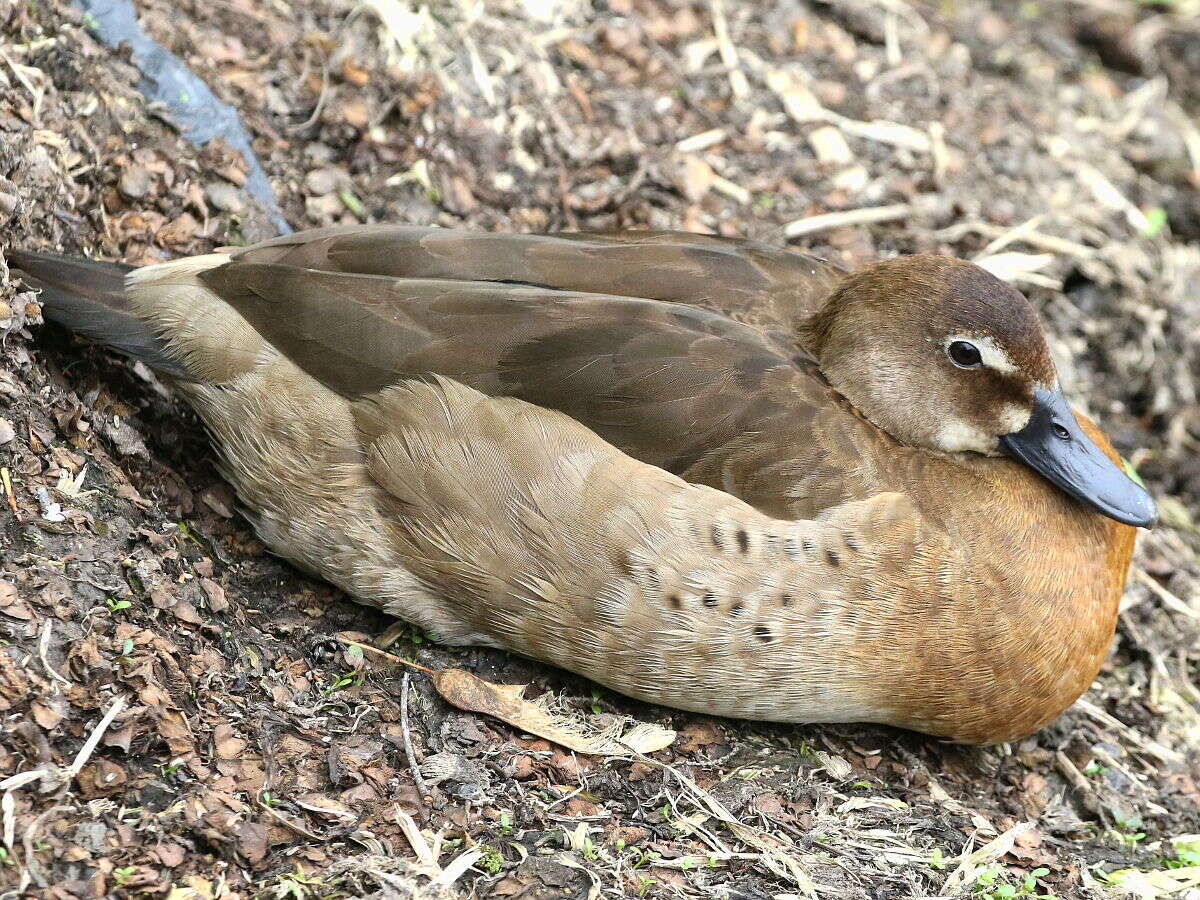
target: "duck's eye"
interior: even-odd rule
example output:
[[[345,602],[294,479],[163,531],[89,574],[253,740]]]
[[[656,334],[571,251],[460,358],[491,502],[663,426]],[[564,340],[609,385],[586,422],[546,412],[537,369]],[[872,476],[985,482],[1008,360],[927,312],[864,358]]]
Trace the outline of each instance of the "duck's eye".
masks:
[[[976,346],[966,341],[952,341],[947,348],[947,354],[953,363],[960,368],[975,368],[982,365],[982,358],[980,352]]]

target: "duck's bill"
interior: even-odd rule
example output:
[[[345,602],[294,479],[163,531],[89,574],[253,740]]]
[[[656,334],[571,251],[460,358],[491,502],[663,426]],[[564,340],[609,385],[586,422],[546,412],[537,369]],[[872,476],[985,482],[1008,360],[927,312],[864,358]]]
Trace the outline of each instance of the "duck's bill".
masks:
[[[1032,418],[1022,430],[1000,437],[1000,444],[1007,453],[1034,469],[1063,491],[1116,521],[1139,527],[1151,527],[1158,517],[1155,503],[1148,493],[1128,477],[1082,430],[1062,392],[1036,389]]]

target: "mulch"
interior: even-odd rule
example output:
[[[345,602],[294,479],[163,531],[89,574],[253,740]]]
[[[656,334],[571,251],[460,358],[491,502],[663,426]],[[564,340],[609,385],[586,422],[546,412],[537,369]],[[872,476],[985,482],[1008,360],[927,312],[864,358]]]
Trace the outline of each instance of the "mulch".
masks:
[[[147,0],[137,5],[143,26],[240,112],[288,220],[297,228],[361,221],[397,221],[491,230],[677,228],[785,242],[850,266],[896,252],[941,252],[974,259],[1017,284],[1042,310],[1065,385],[1109,432],[1160,502],[1164,524],[1141,539],[1112,657],[1083,701],[1037,735],[1005,748],[966,748],[872,725],[787,727],[718,720],[637,704],[561,672],[492,651],[443,649],[406,629],[393,651],[430,667],[462,666],[496,683],[527,684],[575,716],[605,724],[622,715],[676,729],[675,744],[648,757],[587,757],[444,703],[426,680],[351,651],[341,639],[370,640],[392,623],[270,557],[238,515],[196,419],[148,372],[42,324],[37,297],[0,269],[0,883],[11,893],[51,897],[631,896],[822,897],[1097,895],[1135,881],[1150,898],[1184,885],[1200,825],[1200,389],[1200,14],[1184,0],[1162,6],[1113,0],[1052,4],[630,0],[436,4]],[[71,5],[0,2],[0,218],[5,244],[147,263],[269,236],[272,224],[245,192],[246,162],[222,142],[193,147],[141,95],[127,54],[101,45]]]

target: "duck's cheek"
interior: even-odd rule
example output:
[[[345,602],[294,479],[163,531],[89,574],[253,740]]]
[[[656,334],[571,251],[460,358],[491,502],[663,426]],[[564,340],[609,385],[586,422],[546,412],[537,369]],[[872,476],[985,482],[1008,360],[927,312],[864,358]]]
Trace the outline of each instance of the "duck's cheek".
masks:
[[[1011,434],[1021,430],[1028,424],[1032,415],[1032,406],[1014,403],[1004,403],[998,411],[997,420],[997,434]]]
[[[951,419],[942,423],[934,435],[934,444],[936,448],[945,452],[975,452],[987,455],[998,455],[1000,451],[997,437],[984,431],[972,423],[959,419]]]

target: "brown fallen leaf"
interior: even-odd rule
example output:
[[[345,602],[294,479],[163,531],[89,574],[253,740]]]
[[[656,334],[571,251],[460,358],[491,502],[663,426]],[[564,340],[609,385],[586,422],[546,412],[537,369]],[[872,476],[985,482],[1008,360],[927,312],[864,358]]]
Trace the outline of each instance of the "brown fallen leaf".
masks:
[[[164,740],[173,756],[187,756],[195,752],[194,740],[185,718],[179,711],[157,708],[154,711],[159,736]]]
[[[215,889],[209,880],[201,876],[195,875],[185,877],[181,885],[174,885],[167,896],[167,900],[212,900],[215,896]]]
[[[188,624],[198,625],[203,623],[203,619],[192,604],[185,600],[180,600],[171,610],[177,619]]]
[[[213,732],[213,746],[214,754],[217,758],[225,760],[235,760],[241,757],[247,746],[247,742],[235,734],[231,726],[225,722],[216,726]]]
[[[316,793],[307,793],[292,798],[293,802],[301,808],[328,818],[336,819],[340,818],[356,822],[357,816],[350,809],[340,802],[322,794]]]
[[[496,685],[461,669],[449,669],[436,672],[431,679],[442,697],[457,708],[486,714],[578,752],[596,755],[625,755],[631,752],[648,753],[668,747],[675,739],[675,731],[646,723],[638,723],[621,735],[619,728],[598,729],[584,718],[574,718],[551,710],[541,697],[536,703],[523,699],[526,685]]]
[[[200,584],[207,598],[208,605],[211,610],[215,612],[221,612],[229,608],[229,604],[224,590],[221,585],[209,578],[205,577],[200,577]]]
[[[265,825],[253,822],[242,822],[237,828],[235,833],[237,848],[242,857],[252,865],[256,865],[264,861],[268,854],[268,845],[269,831]]]
[[[0,611],[11,617],[27,621],[33,619],[35,614],[32,608],[23,600],[19,598],[16,587],[7,581],[0,581]]]
[[[181,845],[171,842],[165,842],[158,845],[153,852],[157,857],[161,864],[170,868],[174,868],[182,864],[185,860],[187,855],[185,850]]]
[[[51,731],[59,725],[63,719],[67,710],[66,701],[61,697],[52,697],[44,701],[34,700],[31,705],[31,711],[34,719],[41,728],[46,731]]]
[[[725,737],[717,725],[710,721],[702,720],[687,724],[681,733],[681,741],[678,749],[685,753],[692,753],[708,745],[719,744],[725,741]]]
[[[550,694],[531,702],[523,698],[526,685],[496,685],[461,669],[432,670],[373,647],[342,638],[344,643],[384,657],[394,662],[428,674],[441,697],[458,709],[485,714],[577,752],[593,755],[609,755],[648,754],[665,748],[675,740],[676,733],[672,730],[648,723],[637,723],[622,733],[623,721],[608,727],[598,726],[586,718],[549,708]]]

